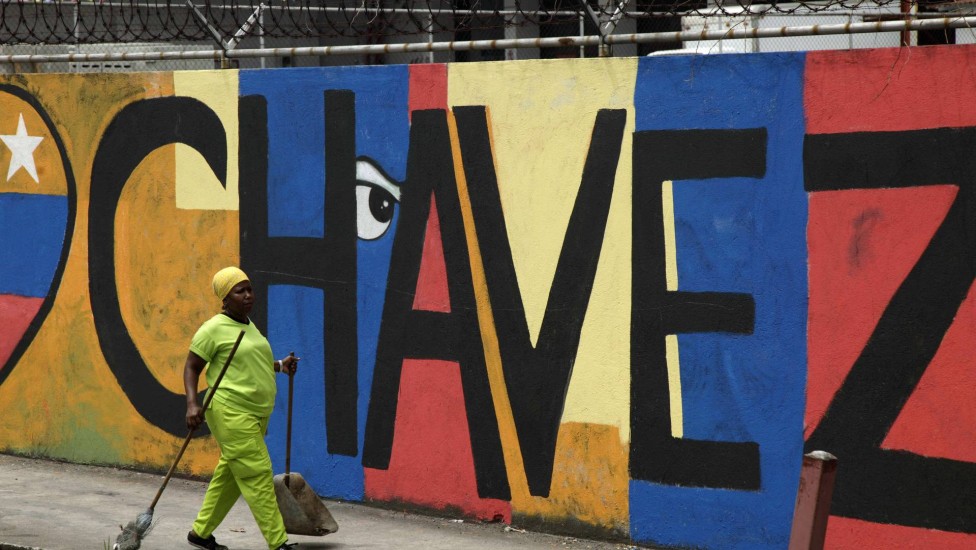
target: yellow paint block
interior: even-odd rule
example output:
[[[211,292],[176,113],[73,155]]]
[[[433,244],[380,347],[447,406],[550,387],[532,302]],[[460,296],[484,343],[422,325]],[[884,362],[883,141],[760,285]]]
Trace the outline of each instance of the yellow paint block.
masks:
[[[224,70],[219,71],[186,71],[173,73],[175,94],[200,100],[214,111],[223,125],[227,136],[228,158],[226,189],[222,186],[201,155],[190,147],[180,144],[176,146],[176,207],[182,209],[221,210],[239,210],[237,157],[239,136],[238,115],[238,70]]]
[[[683,404],[681,390],[679,347],[677,335],[666,335],[666,361],[668,372],[671,430],[672,437],[683,438]],[[673,193],[673,182],[669,180],[662,183],[662,209],[665,241],[666,285],[668,291],[678,291],[678,274],[676,252],[676,238]]]
[[[502,64],[451,65],[448,69],[448,106],[486,105],[501,202],[532,343],[537,339],[563,240],[578,190],[598,109],[626,109],[628,113],[603,248],[563,413],[551,497],[540,498],[529,496],[516,429],[507,393],[485,278],[456,143],[454,155],[469,248],[487,365],[512,493],[513,514],[544,518],[582,518],[599,529],[626,532],[628,467],[629,407],[631,147],[634,124],[632,104],[637,60],[627,59],[566,61],[539,61]],[[511,94],[512,89],[534,90],[532,94]]]
[[[192,336],[204,321],[220,311],[220,302],[213,294],[211,284],[213,274],[223,267],[240,264],[238,211],[179,209],[175,195],[177,188],[174,166],[177,146],[169,145],[158,149],[147,157],[132,174],[122,194],[116,221],[116,278],[118,283],[120,307],[129,332],[152,373],[170,392],[183,393],[182,372]],[[213,174],[203,161],[205,171],[190,177],[201,180]]]
[[[473,212],[461,155],[456,121],[453,113],[448,112],[448,123],[451,136],[452,154],[466,241],[468,245],[471,271],[485,361],[500,438],[503,443],[503,453],[514,503],[529,500],[527,481],[515,424],[503,371],[499,346],[479,242],[474,225]],[[490,111],[488,111],[489,133],[491,125]]]
[[[554,463],[551,491],[548,499],[534,497],[520,503],[515,511],[521,523],[559,524],[561,520],[586,523],[607,536],[627,536],[629,531],[629,496],[628,447],[620,443],[620,437],[617,428],[603,425],[576,423],[567,423],[560,426]]]
[[[71,74],[11,75],[0,79],[34,94],[61,134],[76,178],[77,213],[67,261],[52,308],[28,349],[0,387],[0,410],[6,411],[0,427],[0,448],[80,462],[130,465],[165,471],[183,440],[151,426],[136,412],[105,362],[94,326],[89,285],[88,212],[92,163],[105,129],[124,106],[141,99],[174,95],[171,75],[164,73],[139,74]],[[236,213],[179,213],[175,205],[173,145],[152,153],[133,173],[120,200],[115,239],[119,301],[132,338],[155,375],[169,388],[183,391],[174,374],[182,367],[188,346],[187,321],[179,321],[158,312],[161,308],[187,315],[194,308],[207,309],[208,302],[186,290],[198,286],[202,271],[211,271],[210,265],[183,273],[173,262],[223,261],[224,257],[208,258],[233,226],[226,247],[236,253]],[[193,443],[180,468],[183,472],[208,475],[218,454],[210,437]],[[29,187],[35,182],[20,171],[17,184]],[[25,114],[27,133],[34,133],[32,120]],[[42,194],[46,178],[38,166]],[[9,131],[0,118],[0,133]],[[43,365],[44,376],[38,376],[38,366]],[[201,294],[208,289],[209,277],[204,284]]]
[[[448,101],[450,106],[485,105],[490,109],[492,141],[500,193],[512,253],[532,341],[537,339],[561,247],[580,183],[596,115],[600,108],[627,109],[628,115],[605,239],[562,420],[618,426],[623,442],[629,441],[629,385],[631,154],[634,125],[633,99],[637,63],[635,59],[585,59],[571,62],[543,60],[501,64],[455,64],[448,67]],[[529,93],[512,94],[512,89],[533,90]]]

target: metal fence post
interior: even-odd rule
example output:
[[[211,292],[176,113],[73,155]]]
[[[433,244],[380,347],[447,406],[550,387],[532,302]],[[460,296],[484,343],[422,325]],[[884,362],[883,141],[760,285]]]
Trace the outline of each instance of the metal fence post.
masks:
[[[814,451],[803,456],[799,488],[796,501],[789,545],[789,550],[823,550],[837,466],[837,458],[826,451]]]

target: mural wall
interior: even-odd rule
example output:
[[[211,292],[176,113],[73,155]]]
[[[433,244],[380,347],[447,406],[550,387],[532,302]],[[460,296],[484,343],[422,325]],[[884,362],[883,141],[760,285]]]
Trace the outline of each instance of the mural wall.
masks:
[[[292,463],[322,495],[584,535],[694,548],[786,548],[803,452],[823,448],[840,458],[828,547],[964,548],[976,544],[976,425],[969,421],[976,375],[973,341],[976,222],[972,152],[976,147],[972,47],[900,50],[109,75],[13,75],[0,86],[0,239],[0,450],[45,457],[162,470],[171,462],[185,433],[181,372],[191,334],[220,307],[208,286],[214,271],[238,263],[250,276],[259,298],[252,317],[281,356],[293,350],[300,356]],[[202,433],[181,463],[185,473],[207,475],[216,461],[216,445]],[[277,472],[283,468],[285,392],[280,392],[268,439]]]

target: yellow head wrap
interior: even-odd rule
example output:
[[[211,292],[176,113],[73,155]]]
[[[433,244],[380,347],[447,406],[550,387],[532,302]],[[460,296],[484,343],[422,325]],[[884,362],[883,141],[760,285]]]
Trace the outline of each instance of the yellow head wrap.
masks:
[[[217,272],[213,278],[212,284],[213,290],[219,299],[223,300],[236,285],[244,281],[249,280],[249,277],[240,269],[236,267],[226,267]]]

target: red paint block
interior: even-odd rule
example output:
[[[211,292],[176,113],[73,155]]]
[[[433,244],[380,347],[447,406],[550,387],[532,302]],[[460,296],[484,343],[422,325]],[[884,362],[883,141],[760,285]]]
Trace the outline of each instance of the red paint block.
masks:
[[[409,86],[408,107],[410,111],[430,109],[447,109],[447,66],[443,64],[418,64],[409,66]]]
[[[811,193],[808,232],[810,288],[808,336],[808,397],[805,432],[810,434],[863,347],[887,303],[930,240],[956,194],[952,182],[942,187]],[[804,102],[807,134],[907,131],[931,128],[976,126],[976,88],[972,84],[972,66],[976,61],[976,49],[970,46],[812,52],[806,55]],[[881,446],[922,455],[975,461],[973,398],[965,394],[973,385],[973,327],[976,317],[972,288],[932,361]],[[976,535],[876,523],[834,516],[829,519],[826,548],[962,549],[976,547]]]
[[[10,295],[0,295],[0,369],[4,365],[21,339],[42,305],[44,298],[25,297]]]
[[[805,438],[812,433],[865,345],[892,296],[917,261],[943,219],[956,194],[954,186],[932,186],[918,188],[836,191],[813,193],[810,198],[807,236],[809,264],[808,377]]]
[[[428,218],[415,298],[412,307],[416,310],[447,312],[451,311],[445,259],[435,198],[432,193],[430,212]]]
[[[836,516],[832,516],[828,523],[825,547],[831,550],[865,550],[869,549],[914,550],[972,550],[976,545],[976,539],[970,534],[940,531],[931,529],[916,528],[876,523]]]
[[[968,462],[976,462],[976,420],[972,417],[976,406],[976,356],[973,339],[976,329],[976,298],[972,287],[945,336],[939,349],[882,444],[884,448],[905,450],[926,456],[953,459]]]
[[[365,468],[365,495],[372,500],[408,503],[415,506],[447,511],[481,519],[511,521],[511,505],[507,501],[479,498],[459,364],[455,362],[431,359],[408,359],[403,362],[390,464],[387,470]],[[413,309],[446,312],[451,312],[448,281],[436,202],[432,197]]]
[[[436,360],[404,360],[391,461],[388,470],[365,469],[365,496],[371,500],[401,502],[422,507],[448,511],[480,519],[511,522],[511,506],[507,501],[479,498],[458,363]]]
[[[804,102],[808,134],[913,130],[927,128],[976,126],[976,89],[973,85],[973,74],[976,69],[976,51],[973,47],[952,45],[917,48],[864,49],[844,51],[827,51],[811,52],[806,55]]]

